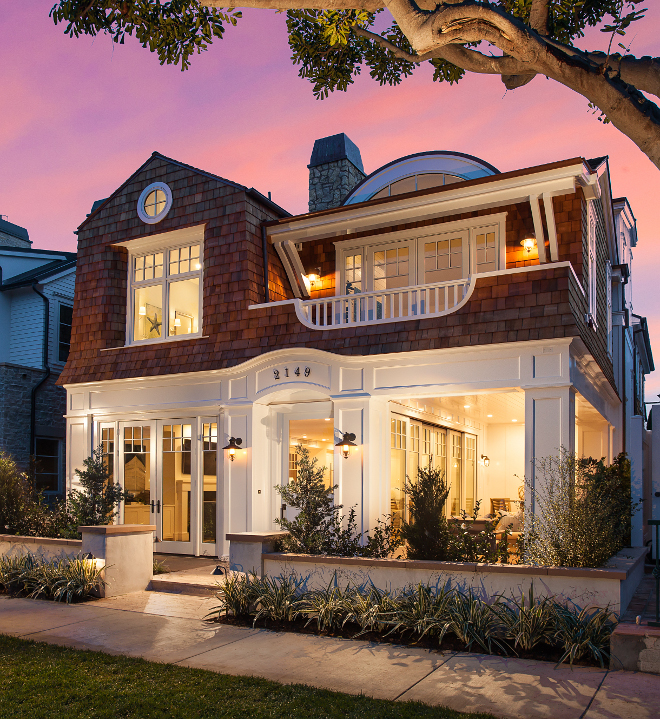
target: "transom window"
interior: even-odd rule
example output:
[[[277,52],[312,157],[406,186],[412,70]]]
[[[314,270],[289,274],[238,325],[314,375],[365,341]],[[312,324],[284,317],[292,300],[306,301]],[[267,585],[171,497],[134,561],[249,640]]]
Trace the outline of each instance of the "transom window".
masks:
[[[131,286],[132,316],[131,331],[131,342],[143,342],[199,334],[201,330],[201,319],[200,315],[202,279],[201,256],[201,245],[197,243],[162,251],[132,257]]]

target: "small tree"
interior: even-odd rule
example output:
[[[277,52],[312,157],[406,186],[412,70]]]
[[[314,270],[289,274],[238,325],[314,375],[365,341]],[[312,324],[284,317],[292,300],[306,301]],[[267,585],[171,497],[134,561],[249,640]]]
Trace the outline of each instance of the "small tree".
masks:
[[[355,513],[353,509],[344,528],[341,512],[343,505],[334,505],[334,491],[338,485],[327,487],[324,480],[325,467],[319,467],[317,458],[310,458],[309,450],[299,444],[296,449],[298,457],[298,469],[296,478],[286,486],[274,487],[287,505],[300,511],[292,521],[285,518],[275,520],[278,525],[290,533],[282,541],[285,551],[309,554],[331,554],[339,552],[343,554],[355,554],[359,545],[359,537],[355,538]]]
[[[70,519],[68,530],[69,536],[78,536],[77,526],[94,526],[110,524],[117,514],[118,509],[121,502],[131,498],[131,494],[123,490],[119,484],[112,482],[110,473],[104,461],[101,446],[92,452],[92,456],[84,460],[84,469],[76,470],[82,490],[73,490],[68,493],[67,506]]]
[[[445,506],[450,490],[443,470],[431,466],[427,467],[419,466],[417,476],[417,481],[411,482],[409,477],[406,478],[406,490],[410,520],[402,522],[401,537],[407,544],[407,553],[409,558],[441,561],[449,559],[450,532],[445,513]]]

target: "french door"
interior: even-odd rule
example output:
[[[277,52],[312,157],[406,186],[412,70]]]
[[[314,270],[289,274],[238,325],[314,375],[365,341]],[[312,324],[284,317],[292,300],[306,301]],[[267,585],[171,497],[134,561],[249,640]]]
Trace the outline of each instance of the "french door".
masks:
[[[127,524],[155,524],[158,551],[185,554],[206,554],[215,556],[217,516],[217,422],[195,419],[158,420],[146,422],[120,422],[120,452],[119,463],[123,488],[132,495],[124,504],[123,521]]]

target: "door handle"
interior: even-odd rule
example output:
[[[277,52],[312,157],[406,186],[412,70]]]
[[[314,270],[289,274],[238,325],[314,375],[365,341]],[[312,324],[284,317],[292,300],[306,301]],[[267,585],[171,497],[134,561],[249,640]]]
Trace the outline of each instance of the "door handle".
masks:
[[[160,513],[161,509],[161,505],[160,500],[157,500],[156,504],[157,508],[157,513]]]
[[[281,520],[285,519],[284,518],[284,514],[287,508],[287,506],[286,504],[282,504],[281,507]]]
[[[155,508],[154,505],[155,503],[153,499],[151,501],[151,513],[153,513]]]

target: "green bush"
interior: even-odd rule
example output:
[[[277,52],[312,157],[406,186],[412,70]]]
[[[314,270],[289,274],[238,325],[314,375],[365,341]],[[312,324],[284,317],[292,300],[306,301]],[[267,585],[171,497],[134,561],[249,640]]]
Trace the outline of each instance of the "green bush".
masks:
[[[0,557],[0,588],[7,592],[20,593],[32,598],[43,598],[70,603],[88,598],[94,594],[104,583],[101,575],[102,569],[96,567],[94,563],[80,557],[70,558],[66,557],[52,560],[47,560],[29,553],[15,557]]]
[[[27,473],[20,471],[15,461],[7,454],[0,452],[0,533],[25,536],[58,537],[67,524],[66,509],[63,502],[59,502],[49,505],[45,503],[43,495],[36,492],[34,482]]]
[[[111,482],[111,476],[102,454],[102,450],[100,446],[88,458],[83,461],[84,469],[75,471],[83,491],[73,490],[68,493],[67,502],[68,526],[62,535],[75,538],[79,537],[78,526],[94,526],[110,524],[116,516],[120,505],[122,501],[131,499],[132,495],[124,491],[118,483]]]
[[[535,483],[525,482],[533,503],[533,515],[526,507],[523,538],[523,554],[526,562],[546,566],[566,566],[580,568],[599,568],[630,542],[631,520],[640,505],[631,500],[630,463],[624,453],[617,456],[611,466],[591,458],[581,459],[563,450],[559,456],[544,458],[535,464]]]
[[[298,620],[306,620],[304,626],[314,623],[319,632],[350,631],[356,637],[372,631],[386,638],[417,642],[426,638],[439,646],[449,634],[466,649],[507,655],[537,651],[543,657],[552,649],[561,663],[588,659],[603,666],[609,661],[609,640],[619,618],[607,608],[585,608],[563,604],[550,597],[534,598],[533,588],[519,600],[500,596],[486,602],[470,589],[463,591],[456,587],[420,585],[393,594],[379,589],[372,585],[339,587],[336,574],[323,590],[305,590],[309,578],[290,574],[276,578],[234,574],[227,577],[217,594],[220,604],[209,613],[209,617],[231,616],[246,622],[250,620],[294,625]]]
[[[339,556],[365,556],[381,558],[393,555],[400,546],[401,541],[393,527],[390,514],[378,522],[372,533],[365,536],[366,543],[362,544],[362,536],[357,527],[355,507],[350,508],[347,517],[342,513],[343,505],[334,504],[334,492],[338,485],[327,487],[324,480],[326,468],[318,466],[317,458],[310,459],[308,448],[298,445],[296,449],[298,456],[298,469],[296,479],[285,486],[276,485],[275,489],[288,506],[298,511],[294,519],[275,519],[276,524],[289,533],[280,540],[280,548],[287,552],[309,554],[329,554]]]

